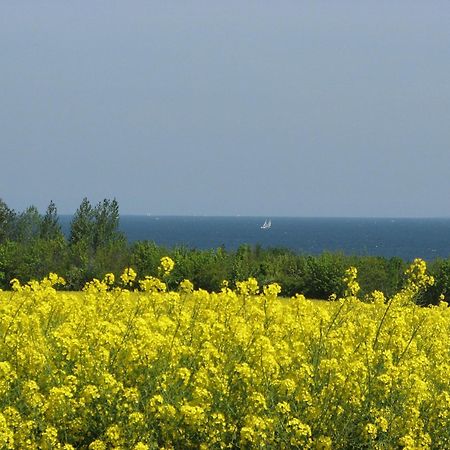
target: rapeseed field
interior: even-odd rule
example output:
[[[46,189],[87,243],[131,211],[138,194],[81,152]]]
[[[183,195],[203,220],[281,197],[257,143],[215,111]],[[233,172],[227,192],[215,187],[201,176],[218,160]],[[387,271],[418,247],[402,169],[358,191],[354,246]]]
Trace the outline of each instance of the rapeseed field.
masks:
[[[159,278],[149,277],[137,282],[135,272],[129,267],[117,281],[112,274],[88,283],[82,293],[64,293],[54,288],[65,281],[56,274],[23,285],[13,279],[11,291],[0,293],[0,449],[259,449],[450,449],[450,310],[443,301],[438,307],[421,308],[413,302],[422,289],[433,282],[423,261],[416,260],[407,272],[408,280],[403,289],[390,299],[375,291],[370,298],[358,299],[357,270],[349,269],[345,280],[348,288],[345,296],[326,303],[309,301],[301,295],[281,302],[279,284],[260,287],[254,278],[240,282],[232,290],[225,281],[220,293],[197,290],[187,279],[174,291],[168,292],[163,278],[173,269],[173,260],[162,258]]]

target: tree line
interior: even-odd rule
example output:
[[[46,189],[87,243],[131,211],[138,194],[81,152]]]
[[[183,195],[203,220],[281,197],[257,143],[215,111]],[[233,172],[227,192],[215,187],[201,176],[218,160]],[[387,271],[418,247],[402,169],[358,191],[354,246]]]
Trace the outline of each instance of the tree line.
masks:
[[[157,276],[160,258],[167,255],[175,261],[175,268],[166,281],[173,289],[184,279],[192,280],[194,286],[211,292],[220,290],[224,279],[231,283],[253,277],[262,285],[276,281],[282,285],[282,295],[289,296],[301,293],[310,298],[326,299],[333,293],[341,296],[345,288],[342,280],[346,269],[350,266],[357,267],[362,297],[375,290],[382,291],[388,296],[398,291],[404,281],[404,272],[410,263],[397,257],[389,258],[325,252],[319,255],[298,254],[288,249],[243,245],[236,250],[217,249],[201,250],[181,246],[167,248],[150,241],[129,242],[119,230],[119,206],[116,199],[105,199],[94,206],[85,197],[73,216],[68,237],[61,231],[56,204],[51,200],[44,214],[40,214],[36,207],[30,206],[22,212],[16,212],[0,199],[0,289],[9,289],[10,280],[16,278],[23,282],[44,277],[50,272],[55,272],[64,277],[67,283],[64,289],[81,290],[85,283],[95,278],[101,279],[107,273],[114,272],[117,280],[125,267],[134,267],[140,279],[148,275]],[[450,259],[437,259],[429,263],[429,270],[436,280],[434,285],[424,292],[421,300],[424,304],[437,303],[441,294],[450,300]]]

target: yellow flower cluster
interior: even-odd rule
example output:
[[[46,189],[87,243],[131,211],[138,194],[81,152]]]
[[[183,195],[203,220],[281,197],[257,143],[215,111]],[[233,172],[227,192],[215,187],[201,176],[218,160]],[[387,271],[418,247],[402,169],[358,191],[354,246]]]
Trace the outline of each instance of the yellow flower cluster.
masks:
[[[54,449],[222,449],[231,448],[254,449],[341,449],[356,448],[379,449],[450,449],[450,310],[444,302],[438,307],[420,308],[411,301],[417,289],[430,282],[421,262],[409,270],[414,280],[390,300],[375,292],[371,304],[356,299],[356,289],[349,289],[348,297],[331,302],[315,302],[298,295],[290,299],[279,299],[280,285],[259,286],[253,278],[238,284],[235,292],[226,283],[219,294],[195,289],[185,280],[176,292],[167,292],[164,283],[152,277],[141,281],[142,290],[131,292],[126,287],[136,279],[129,268],[122,277],[124,287],[111,288],[113,280],[108,274],[103,281],[95,280],[81,293],[55,292],[54,285],[64,281],[56,275],[23,286],[15,279],[12,292],[0,292],[0,449]],[[348,283],[356,282],[356,273],[347,273]]]
[[[244,295],[255,295],[259,293],[259,289],[258,282],[255,278],[251,277],[247,279],[249,280],[239,282],[239,280],[236,284],[236,289],[239,294]],[[226,283],[224,283],[224,286],[227,287]]]
[[[131,285],[136,279],[137,275],[133,268],[126,268],[120,278],[121,278],[122,282],[125,286]]]
[[[360,287],[358,282],[356,281],[357,279],[357,269],[354,267],[350,267],[350,268],[346,270],[344,279],[343,280],[347,287],[345,294],[347,296],[357,296],[358,292],[360,291]]]
[[[417,292],[428,285],[434,285],[434,278],[426,273],[426,263],[422,259],[416,258],[411,266],[407,269],[406,273],[408,281],[407,283],[407,287],[414,292]]]
[[[175,264],[173,260],[169,257],[165,256],[161,258],[160,263],[159,272],[163,275],[161,276],[166,276],[170,274],[174,268]]]

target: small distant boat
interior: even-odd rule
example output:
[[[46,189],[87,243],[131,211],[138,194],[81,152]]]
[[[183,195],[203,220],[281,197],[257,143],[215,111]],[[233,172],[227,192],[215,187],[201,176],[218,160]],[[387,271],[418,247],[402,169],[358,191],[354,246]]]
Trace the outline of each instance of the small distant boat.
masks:
[[[270,219],[266,219],[263,225],[261,225],[260,229],[270,229],[272,224],[271,225],[271,221]]]

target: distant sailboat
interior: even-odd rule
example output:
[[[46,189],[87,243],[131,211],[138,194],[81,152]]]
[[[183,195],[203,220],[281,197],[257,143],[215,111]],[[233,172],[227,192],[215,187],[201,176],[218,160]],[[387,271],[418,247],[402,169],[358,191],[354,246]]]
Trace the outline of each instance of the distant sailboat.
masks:
[[[271,221],[270,219],[266,219],[264,223],[260,228],[263,229],[267,229],[271,228]]]

